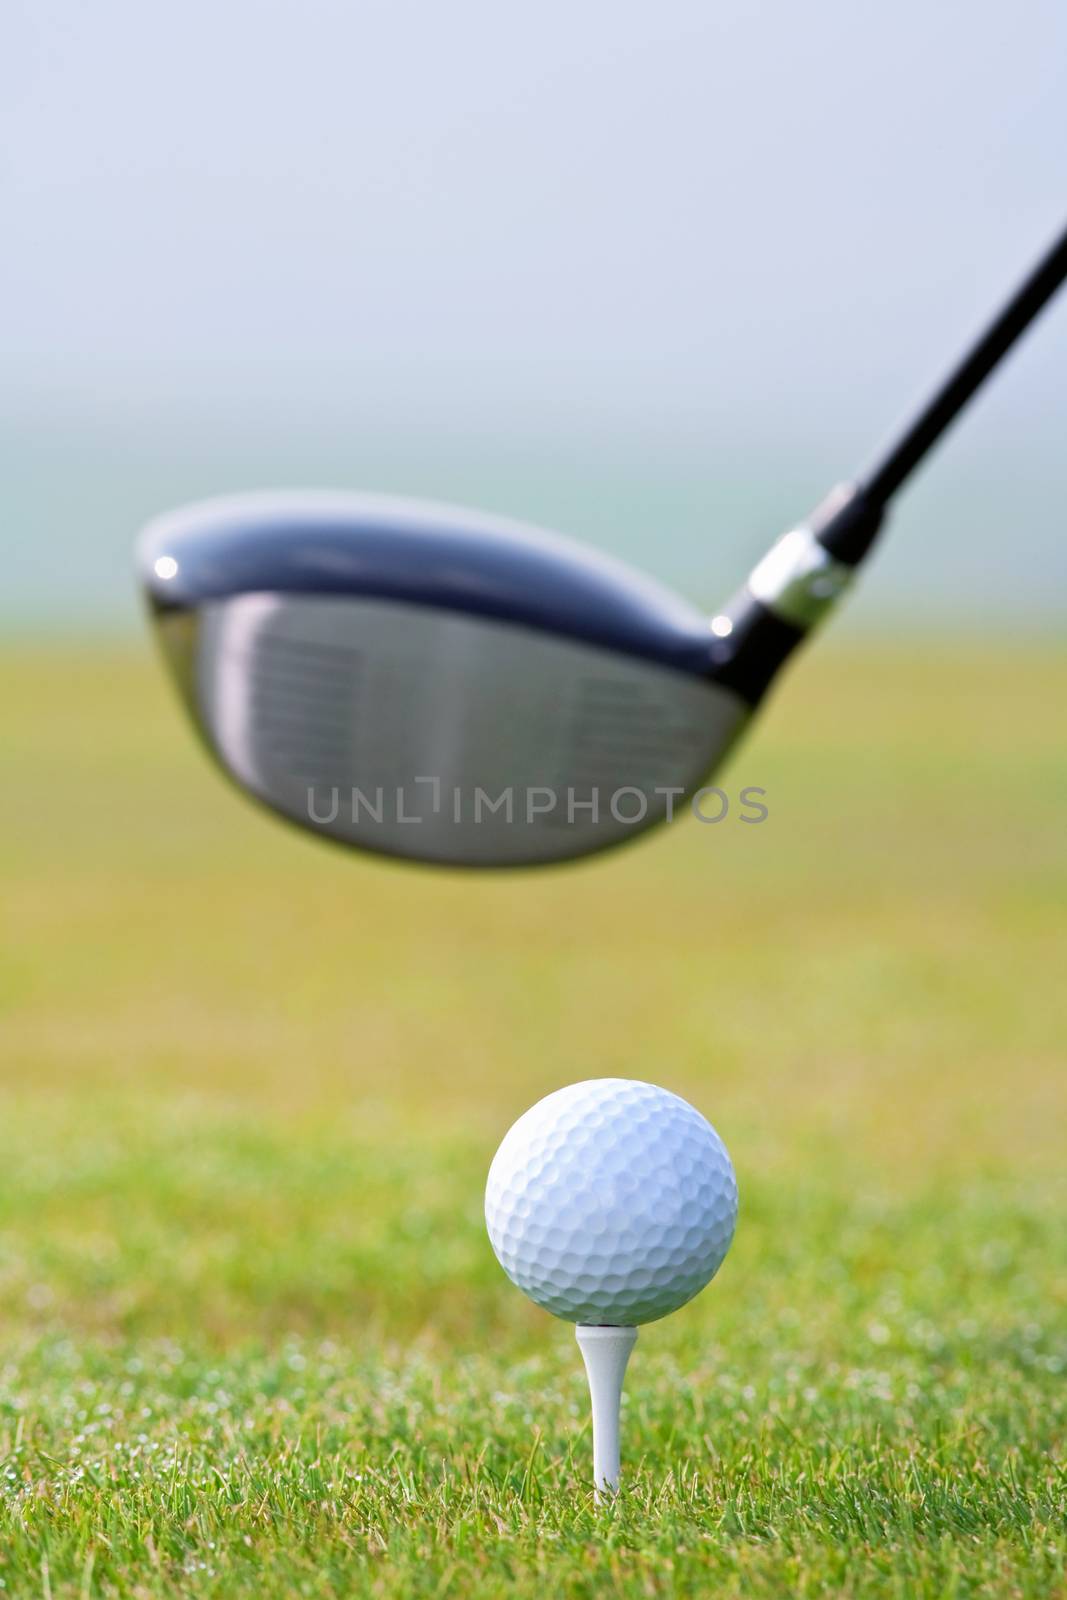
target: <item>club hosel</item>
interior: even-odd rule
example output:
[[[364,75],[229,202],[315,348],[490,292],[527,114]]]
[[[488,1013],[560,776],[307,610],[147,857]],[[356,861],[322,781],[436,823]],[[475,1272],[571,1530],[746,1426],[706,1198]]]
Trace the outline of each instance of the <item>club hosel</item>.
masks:
[[[804,522],[786,532],[757,564],[741,590],[712,617],[712,676],[755,705],[789,655],[831,610],[848,587],[857,568],[873,542],[884,513],[870,504],[859,485],[847,484],[836,487]]]
[[[835,486],[804,522],[806,526],[820,546],[832,559],[852,570],[860,565],[872,546],[885,517],[885,507],[870,497],[859,483],[849,482]]]

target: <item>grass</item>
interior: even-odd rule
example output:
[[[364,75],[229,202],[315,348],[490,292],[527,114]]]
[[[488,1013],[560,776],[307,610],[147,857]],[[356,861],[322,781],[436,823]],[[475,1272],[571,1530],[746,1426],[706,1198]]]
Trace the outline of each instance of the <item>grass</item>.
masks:
[[[349,859],[288,832],[229,793],[200,757],[147,654],[10,647],[0,655],[0,882],[0,1596],[634,1595],[1067,1595],[1067,1264],[1064,754],[1057,719],[1067,698],[1067,653],[1050,647],[832,646],[799,667],[724,781],[766,786],[771,815],[762,827],[686,825],[575,871],[473,880]],[[626,1490],[610,1510],[592,1504],[586,1402],[573,1334],[526,1304],[494,1264],[479,1217],[485,1168],[503,1130],[536,1096],[570,1079],[610,1073],[647,1077],[687,1094],[710,1114],[732,1149],[743,1194],[739,1236],[719,1279],[691,1308],[643,1331],[630,1368],[624,1438]]]

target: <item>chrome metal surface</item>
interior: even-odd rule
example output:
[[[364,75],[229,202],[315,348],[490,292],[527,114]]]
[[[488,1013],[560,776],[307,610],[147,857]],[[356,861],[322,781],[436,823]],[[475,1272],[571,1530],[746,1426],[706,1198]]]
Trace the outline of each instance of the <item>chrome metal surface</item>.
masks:
[[[195,614],[161,619],[164,639],[194,715],[221,763],[239,783],[271,807],[312,831],[372,850],[428,861],[469,865],[519,865],[564,860],[623,841],[671,814],[722,756],[747,719],[749,708],[731,691],[651,662],[489,619],[375,598],[248,594],[203,604]]]
[[[807,527],[798,527],[783,535],[757,565],[749,577],[747,586],[754,597],[784,620],[804,629],[812,627],[844,592],[854,573],[854,569],[832,558]]]

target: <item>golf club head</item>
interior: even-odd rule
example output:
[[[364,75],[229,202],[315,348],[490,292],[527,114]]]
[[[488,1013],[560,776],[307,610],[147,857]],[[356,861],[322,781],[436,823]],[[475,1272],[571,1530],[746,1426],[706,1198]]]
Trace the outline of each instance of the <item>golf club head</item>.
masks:
[[[743,694],[713,678],[716,641],[707,617],[663,587],[609,558],[541,530],[455,508],[386,498],[304,493],[259,495],[210,501],[163,516],[146,527],[139,545],[139,573],[162,650],[186,706],[212,754],[236,783],[273,811],[321,837],[388,855],[448,865],[508,867],[570,860],[633,838],[665,818],[702,783],[737,737],[752,707]]]
[[[161,517],[144,530],[139,550],[141,580],[165,655],[195,724],[225,771],[246,791],[299,826],[345,844],[405,858],[458,866],[520,866],[565,861],[632,839],[665,818],[713,772],[788,657],[840,599],[873,546],[891,499],[1067,277],[1067,232],[1063,234],[890,447],[859,480],[842,483],[768,551],[730,602],[710,619],[655,583],[612,560],[537,529],[459,509],[402,500],[323,494],[272,494],[212,501]]]

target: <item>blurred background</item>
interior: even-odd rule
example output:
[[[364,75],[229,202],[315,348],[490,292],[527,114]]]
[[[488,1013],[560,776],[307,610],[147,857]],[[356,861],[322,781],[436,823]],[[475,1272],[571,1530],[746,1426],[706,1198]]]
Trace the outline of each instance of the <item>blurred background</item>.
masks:
[[[412,1537],[408,1593],[470,1593],[477,1563],[448,1477],[431,1534],[421,1498],[440,1461],[474,1461],[522,1512],[490,1529],[485,1560],[507,1563],[513,1533],[541,1593],[603,1593],[637,1555],[577,1533],[546,1545],[525,1513],[531,1415],[540,1419],[546,1492],[582,1481],[584,1397],[570,1339],[505,1283],[480,1221],[484,1172],[506,1126],[543,1092],[588,1075],[644,1076],[690,1096],[721,1129],[739,1170],[743,1214],[733,1253],[710,1293],[642,1338],[627,1444],[653,1487],[674,1467],[702,1486],[631,1593],[663,1593],[665,1564],[738,1563],[738,1592],[796,1592],[808,1558],[840,1594],[875,1549],[913,1563],[884,1593],[972,1593],[960,1574],[1065,1571],[1047,1457],[1065,1431],[1064,914],[1067,297],[1054,304],[906,495],[854,599],[786,678],[722,781],[767,789],[766,825],[679,826],[574,870],[470,878],[346,856],[283,827],[230,792],[196,747],[146,638],[132,584],[131,542],[146,517],[189,498],[261,486],[332,485],[446,498],[544,523],[639,563],[710,606],[731,592],[770,540],[867,458],[1065,222],[1067,11],[1059,0],[760,3],[756,0],[418,5],[402,0],[7,2],[0,25],[0,556],[0,1462],[0,1572],[10,1593],[191,1593],[189,1571],[244,1571],[247,1594],[345,1594],[364,1514],[322,1497],[351,1471],[389,1489],[382,1541]],[[199,1489],[218,1469],[237,1485],[216,1513]]]
[[[571,532],[640,562],[711,604],[740,578],[752,554],[867,457],[1061,225],[1067,16],[1056,0],[865,7],[829,0],[799,9],[784,3],[545,4],[528,13],[478,0],[431,8],[404,0],[234,0],[159,10],[127,1],[12,0],[0,34],[0,156],[4,197],[0,470],[5,487],[3,629],[90,632],[137,627],[128,563],[131,536],[147,514],[189,497],[256,485],[327,484],[409,492],[480,504]],[[1063,395],[1067,367],[1067,304],[1056,305],[901,507],[900,524],[846,626],[987,621],[1048,625],[1065,588]]]

